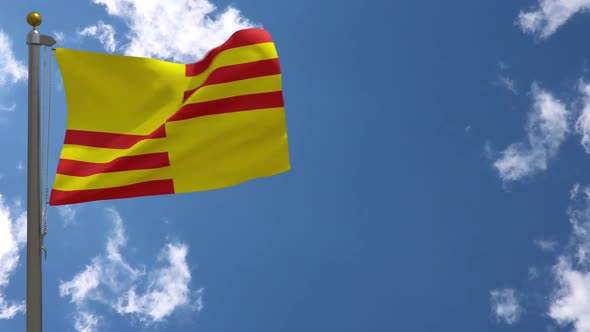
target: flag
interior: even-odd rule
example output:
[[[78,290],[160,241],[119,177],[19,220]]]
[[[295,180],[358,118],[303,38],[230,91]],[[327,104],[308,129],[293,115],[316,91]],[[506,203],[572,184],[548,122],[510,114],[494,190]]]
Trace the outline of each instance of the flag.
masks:
[[[145,58],[87,52],[60,48],[55,51],[63,80],[68,111],[67,128],[50,199],[51,206],[101,200],[192,192],[228,187],[257,178],[275,175],[290,170],[285,114],[279,60],[272,39],[267,31],[255,28],[237,31],[222,45],[213,49],[201,60],[195,63],[183,64]]]

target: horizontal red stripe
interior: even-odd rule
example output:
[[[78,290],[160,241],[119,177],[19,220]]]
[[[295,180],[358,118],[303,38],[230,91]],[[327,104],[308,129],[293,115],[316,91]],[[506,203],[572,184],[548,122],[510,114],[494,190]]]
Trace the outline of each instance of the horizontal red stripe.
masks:
[[[195,76],[205,71],[210,65],[213,59],[220,53],[228,49],[273,41],[269,33],[265,30],[257,28],[253,28],[251,29],[246,29],[235,32],[226,42],[208,52],[208,53],[201,61],[186,65],[186,71],[185,69],[186,76]]]
[[[118,149],[127,149],[133,146],[139,142],[146,139],[162,138],[166,137],[165,125],[163,125],[148,135],[135,135],[88,131],[76,130],[67,130],[65,137],[64,144],[78,145],[94,147]]]
[[[58,164],[57,173],[64,175],[83,177],[103,173],[148,169],[155,169],[170,166],[170,164],[167,152],[162,152],[158,153],[152,153],[140,155],[119,157],[108,163],[95,163],[64,159],[60,159]]]
[[[172,179],[166,179],[164,180],[158,180],[143,182],[125,186],[109,188],[71,191],[52,190],[50,201],[50,205],[54,206],[59,205],[71,204],[101,200],[117,199],[124,198],[170,194],[174,194],[174,184]]]
[[[185,92],[184,95],[183,102],[185,102],[195,91],[204,86],[223,83],[231,82],[246,79],[271,75],[276,75],[281,73],[280,65],[278,59],[267,59],[269,60],[264,60],[234,65],[218,68],[211,73],[206,80],[206,81],[196,88]]]
[[[184,105],[180,110],[171,117],[168,121],[178,121],[203,116],[218,114],[252,110],[269,108],[282,107],[284,106],[282,91],[271,92],[238,96],[198,103]]]

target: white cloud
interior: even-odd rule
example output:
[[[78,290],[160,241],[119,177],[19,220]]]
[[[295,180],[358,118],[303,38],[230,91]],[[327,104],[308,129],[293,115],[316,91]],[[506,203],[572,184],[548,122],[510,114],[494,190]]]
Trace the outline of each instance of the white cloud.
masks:
[[[570,200],[574,200],[577,196],[579,192],[580,188],[580,184],[578,183],[575,183],[570,191]]]
[[[590,272],[576,270],[568,260],[562,257],[559,262],[554,268],[554,270],[558,284],[557,291],[552,299],[548,315],[562,325],[573,323],[576,332],[590,332]]]
[[[529,11],[520,11],[517,23],[524,32],[533,34],[541,38],[547,38],[553,34],[560,27],[575,14],[581,12],[587,12],[590,8],[590,0],[538,0],[538,4]]]
[[[501,60],[499,60],[498,63],[497,63],[500,70],[507,70],[509,67],[509,65],[503,61]]]
[[[116,311],[121,314],[132,314],[137,316],[141,321],[148,322],[157,322],[161,321],[168,316],[178,307],[186,306],[191,304],[191,293],[188,286],[191,278],[190,271],[186,263],[186,256],[189,249],[184,245],[180,245],[168,244],[159,257],[159,261],[164,263],[164,266],[154,271],[149,275],[149,279],[146,291],[142,294],[138,294],[135,288],[128,290],[126,294],[119,298],[116,307]],[[201,298],[201,289],[195,293],[197,300]]]
[[[576,332],[590,332],[590,272],[576,268],[566,257],[561,257],[559,262],[554,268],[554,272],[558,283],[558,287],[552,299],[548,315],[562,325],[572,323]]]
[[[548,315],[561,325],[572,324],[576,332],[590,332],[590,233],[590,198],[588,194],[590,187],[582,189],[586,194],[573,202],[568,214],[572,229],[570,244],[562,254],[558,256],[557,263],[552,269],[556,280],[556,286],[550,301]]]
[[[98,319],[95,315],[85,312],[81,312],[75,316],[74,324],[74,328],[79,332],[93,332],[97,331]]]
[[[108,306],[121,315],[128,315],[137,319],[147,325],[163,321],[177,310],[182,309],[200,311],[202,307],[202,290],[191,291],[190,287],[191,275],[186,259],[188,248],[185,244],[175,243],[168,243],[161,252],[156,265],[151,269],[146,271],[144,267],[135,268],[130,265],[123,255],[127,240],[121,217],[115,210],[109,208],[108,212],[114,226],[113,230],[107,240],[105,251],[92,259],[91,263],[71,279],[60,284],[60,295],[64,297],[69,296],[71,302],[76,304],[79,310],[88,307],[92,302]],[[91,316],[77,317],[75,324],[84,327],[90,321],[93,329],[98,323],[98,318]],[[90,327],[86,330],[76,328],[80,331],[93,331]]]
[[[134,269],[126,262],[121,253],[121,249],[126,245],[127,240],[126,238],[122,219],[116,210],[112,209],[107,209],[108,212],[115,226],[112,235],[107,239],[106,250],[106,260],[111,264],[106,264],[107,279],[102,282],[106,282],[111,289],[118,290],[120,285],[124,284],[121,280],[128,280],[132,282],[146,273],[141,269]]]
[[[0,87],[8,83],[15,83],[20,81],[24,81],[28,76],[27,68],[23,63],[16,59],[12,49],[12,43],[9,37],[0,29],[0,48],[3,52],[0,52]]]
[[[131,31],[127,34],[128,42],[123,48],[124,54],[129,55],[170,59],[181,62],[194,62],[212,48],[221,44],[235,31],[253,26],[236,8],[229,7],[222,11],[218,11],[212,3],[206,0],[169,0],[165,2],[154,0],[92,0],[96,4],[103,5],[109,15],[121,18]]]
[[[4,298],[2,294],[0,294],[0,320],[3,319],[11,319],[15,316],[20,313],[24,313],[25,311],[25,304],[23,303],[8,303]]]
[[[587,153],[590,153],[590,84],[584,83],[580,83],[580,91],[583,95],[583,108],[579,117],[576,122],[576,131],[582,135],[581,144]]]
[[[24,170],[24,163],[21,161],[19,161],[16,166],[16,170],[20,173],[22,173]]]
[[[570,224],[572,225],[571,242],[567,250],[570,252],[562,257],[567,257],[569,261],[574,261],[578,266],[590,269],[590,190],[590,186],[587,186],[581,190],[586,193],[579,200],[572,202],[577,205],[570,208],[568,212]]]
[[[546,314],[558,324],[562,326],[572,326],[574,332],[590,332],[590,186],[583,186],[576,184],[570,195],[572,201],[567,211],[572,228],[569,240],[566,245],[561,246],[562,250],[557,256],[555,265],[551,268],[554,279],[554,283],[551,287],[549,296],[544,298],[548,298]],[[492,310],[499,319],[509,323],[517,321],[522,312],[518,299],[513,290],[509,289],[491,291]],[[542,270],[535,267],[529,267],[528,273],[531,280],[540,277]],[[555,249],[550,245],[551,250]]]
[[[66,34],[63,32],[54,32],[54,34],[53,36],[56,41],[56,43],[60,44],[64,42],[66,39]]]
[[[498,320],[511,325],[517,322],[520,318],[522,311],[519,301],[516,295],[516,292],[512,289],[498,289],[490,291],[490,299],[492,310],[495,316]]]
[[[106,51],[110,52],[114,52],[116,50],[117,44],[115,37],[116,32],[113,26],[106,24],[102,21],[100,21],[96,24],[98,25],[88,26],[78,33],[82,36],[88,36],[96,38],[102,44]]]
[[[12,105],[8,106],[0,104],[0,112],[11,112],[15,111],[16,107],[16,104],[13,103]]]
[[[510,92],[514,94],[518,94],[518,90],[516,88],[516,84],[514,80],[507,76],[501,75],[498,78],[498,84]]]
[[[540,88],[534,84],[532,88],[532,92],[534,100],[534,105],[533,110],[529,116],[527,127],[527,141],[512,144],[503,151],[501,158],[495,161],[493,165],[497,169],[502,180],[507,181],[516,181],[533,175],[541,171],[546,170],[548,161],[556,156],[560,146],[565,139],[568,130],[568,111],[563,103],[555,98],[548,92]]]
[[[76,216],[78,212],[79,208],[80,207],[69,205],[61,205],[63,206],[58,206],[57,209],[58,213],[63,220],[65,226],[75,223]]]
[[[2,196],[0,196],[0,319],[10,319],[20,312],[24,312],[25,307],[23,303],[16,303],[6,300],[1,290],[8,285],[9,281],[17,266],[20,258],[20,253],[26,241],[26,214],[21,214],[15,217],[13,212],[5,205]]]
[[[552,252],[557,248],[558,244],[556,241],[540,239],[534,241],[535,245],[543,251],[548,252]]]
[[[60,71],[57,71],[55,74],[55,87],[57,91],[62,92],[63,92],[63,79]]]
[[[67,282],[61,282],[59,288],[60,292],[60,296],[71,296],[71,301],[80,305],[87,298],[92,291],[95,291],[100,284],[101,273],[101,268],[100,264],[93,263],[92,265],[87,265],[85,269],[79,273],[71,280]]]

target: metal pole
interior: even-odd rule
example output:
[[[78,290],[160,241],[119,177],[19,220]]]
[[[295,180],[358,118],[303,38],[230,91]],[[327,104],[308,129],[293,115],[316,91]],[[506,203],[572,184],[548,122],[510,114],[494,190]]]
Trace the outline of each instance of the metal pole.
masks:
[[[26,309],[26,332],[42,332],[42,277],[41,254],[41,180],[40,157],[40,87],[40,46],[52,46],[55,42],[52,37],[40,35],[36,28],[43,21],[39,13],[32,12],[27,15],[27,22],[34,28],[27,34],[27,43],[29,47],[28,78],[28,123],[27,200],[27,256]]]

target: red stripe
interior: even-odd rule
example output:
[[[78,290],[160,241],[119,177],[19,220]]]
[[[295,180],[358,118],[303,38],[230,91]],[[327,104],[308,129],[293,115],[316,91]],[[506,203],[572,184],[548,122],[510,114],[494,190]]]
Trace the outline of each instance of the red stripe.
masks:
[[[64,144],[78,145],[103,148],[122,149],[127,149],[133,146],[139,142],[146,139],[161,138],[166,137],[165,125],[163,125],[148,135],[135,135],[88,131],[76,130],[67,130],[65,137]]]
[[[125,171],[149,169],[155,169],[170,166],[170,164],[167,152],[161,152],[159,153],[152,153],[140,155],[119,157],[110,162],[104,163],[95,163],[64,159],[60,159],[57,170],[58,174],[73,176],[83,177],[101,173],[105,173]]]
[[[231,82],[246,79],[271,75],[276,75],[281,73],[279,60],[275,58],[276,59],[270,59],[234,65],[218,68],[211,73],[206,80],[206,81],[196,88],[185,92],[184,94],[183,103],[198,89],[204,86],[223,83]]]
[[[52,190],[50,201],[50,205],[61,205],[103,200],[148,196],[170,194],[174,194],[174,184],[172,179],[167,179],[163,180],[158,180],[143,182],[125,186],[100,189],[70,191]]]
[[[210,51],[201,61],[191,64],[186,64],[186,76],[195,76],[205,71],[210,65],[213,59],[220,53],[228,49],[273,41],[269,33],[265,30],[257,28],[246,29],[235,32],[226,42]]]
[[[171,117],[168,121],[178,121],[203,116],[226,113],[280,107],[284,106],[282,91],[245,95],[238,96],[198,103],[184,105],[180,110]]]

